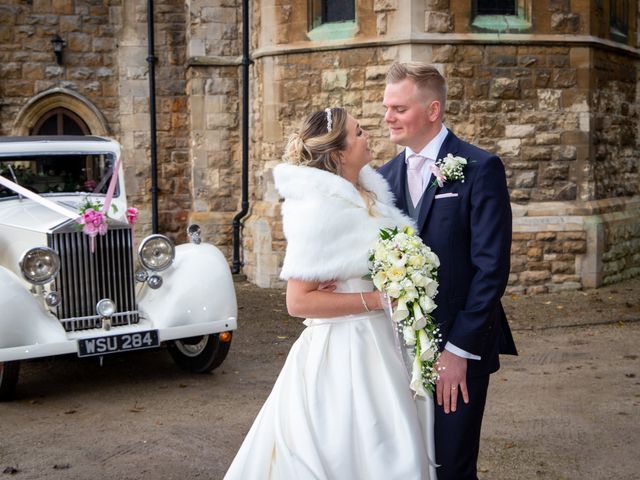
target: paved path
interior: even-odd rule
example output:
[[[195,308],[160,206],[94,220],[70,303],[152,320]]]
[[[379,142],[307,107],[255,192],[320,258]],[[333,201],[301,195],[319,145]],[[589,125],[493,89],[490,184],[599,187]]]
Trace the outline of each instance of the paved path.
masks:
[[[241,320],[230,354],[223,366],[211,375],[186,375],[175,367],[165,351],[149,352],[109,358],[103,366],[73,358],[54,359],[25,364],[16,402],[0,404],[0,479],[220,479],[273,384],[290,346],[301,330],[300,322],[285,316],[283,292],[238,284]],[[639,478],[640,414],[640,391],[638,346],[640,339],[640,279],[597,291],[533,297],[507,297],[505,301],[521,356],[504,358],[502,370],[493,376],[483,432],[479,476],[484,480],[553,479],[597,480],[612,478],[619,480]]]

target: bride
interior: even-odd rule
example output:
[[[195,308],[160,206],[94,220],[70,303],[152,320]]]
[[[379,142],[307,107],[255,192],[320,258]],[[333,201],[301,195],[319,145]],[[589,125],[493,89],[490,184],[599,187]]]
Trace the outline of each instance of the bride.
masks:
[[[367,164],[372,160],[367,134],[343,108],[331,108],[311,114],[305,121],[299,133],[290,138],[285,153],[286,163],[274,168],[276,187],[285,200],[282,207],[283,225],[287,246],[281,277],[287,281],[287,308],[291,315],[305,318],[306,328],[294,344],[271,393],[259,413],[225,477],[229,480],[307,480],[376,480],[435,480],[432,425],[433,407],[431,399],[413,398],[407,371],[395,342],[393,327],[384,312],[381,298],[370,281],[361,279],[368,273],[368,250],[374,246],[381,228],[410,225],[412,221],[393,206],[393,198],[384,179]]]

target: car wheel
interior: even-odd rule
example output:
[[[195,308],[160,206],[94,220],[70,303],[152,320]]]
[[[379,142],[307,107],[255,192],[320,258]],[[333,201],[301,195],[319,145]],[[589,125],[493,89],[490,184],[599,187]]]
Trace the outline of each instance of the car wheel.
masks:
[[[229,350],[231,342],[231,336],[226,342],[221,341],[218,334],[194,337],[172,341],[168,345],[168,350],[176,364],[183,369],[191,372],[200,373],[207,373],[220,366],[225,359]]]
[[[5,401],[10,400],[13,398],[19,375],[20,365],[20,361],[11,361],[9,362],[0,362],[0,401]]]

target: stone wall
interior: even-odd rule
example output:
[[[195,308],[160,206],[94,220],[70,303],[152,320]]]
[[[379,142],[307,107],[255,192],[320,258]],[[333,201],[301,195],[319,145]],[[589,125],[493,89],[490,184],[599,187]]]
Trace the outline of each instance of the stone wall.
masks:
[[[603,284],[609,284],[640,275],[640,223],[637,218],[640,211],[640,201],[636,201],[623,211],[618,211],[604,216],[603,223],[603,252],[602,256],[603,268]]]
[[[231,261],[232,234],[232,220],[239,208],[241,164],[241,109],[240,100],[241,78],[240,57],[242,52],[241,37],[242,29],[241,4],[239,0],[195,0],[187,2],[187,80],[189,141],[188,152],[191,168],[193,204],[187,222],[201,225],[203,240],[216,244]]]
[[[154,1],[156,73],[156,113],[158,177],[158,230],[181,242],[186,238],[185,229],[189,213],[192,207],[191,168],[189,153],[189,114],[187,109],[186,80],[184,68],[186,57],[185,11],[183,3],[175,0]],[[139,238],[151,231],[151,192],[149,92],[146,1],[136,0],[112,6],[112,22],[119,27],[117,56],[121,71],[118,80],[120,107],[121,130],[114,132],[116,138],[122,143],[125,156],[125,174],[130,202],[141,208],[142,212],[137,230]]]
[[[280,201],[270,173],[281,157],[285,140],[309,111],[344,105],[370,133],[377,166],[396,155],[398,149],[388,141],[382,104],[385,74],[390,62],[416,60],[435,64],[450,81],[445,123],[459,136],[500,155],[506,167],[514,215],[514,236],[510,292],[532,293],[596,286],[638,274],[640,206],[639,135],[638,0],[630,3],[627,37],[612,35],[607,3],[584,0],[518,0],[519,16],[506,25],[491,19],[473,18],[470,3],[447,0],[357,0],[357,21],[346,25],[324,25],[309,32],[306,0],[258,0],[251,2],[250,159],[250,208],[242,233],[243,273],[260,286],[277,286],[285,246],[280,219]],[[200,223],[206,240],[218,245],[231,260],[232,219],[240,208],[241,139],[241,0],[156,0],[155,11],[159,195],[159,229],[181,242],[188,222]],[[89,2],[34,1],[0,7],[0,135],[28,132],[28,105],[45,92],[78,95],[76,105],[91,116],[92,129],[118,139],[123,145],[129,201],[142,209],[136,239],[151,231],[150,156],[146,4],[145,0]],[[56,65],[50,41],[57,32],[66,42],[63,65]]]
[[[256,93],[261,100],[253,103],[255,109],[252,123],[255,137],[263,140],[253,145],[252,201],[251,214],[246,223],[244,239],[245,263],[244,272],[260,286],[279,285],[278,276],[284,253],[284,239],[282,235],[278,195],[273,185],[271,170],[281,159],[286,139],[299,125],[306,114],[329,107],[342,106],[358,119],[363,128],[367,129],[377,165],[381,165],[395,155],[396,148],[388,142],[386,129],[382,123],[382,98],[386,68],[391,61],[387,49],[365,48],[356,48],[334,52],[319,52],[313,55],[303,54],[282,55],[260,59],[255,64],[258,88]]]
[[[595,15],[590,1],[521,2],[521,23],[501,36],[486,36],[488,25],[473,21],[467,4],[440,0],[404,4],[393,1],[374,1],[375,33],[368,22],[341,45],[327,37],[304,38],[304,2],[262,2],[255,10],[268,11],[268,25],[263,14],[254,47],[256,87],[253,117],[255,167],[252,171],[252,210],[244,228],[245,272],[251,280],[262,286],[282,285],[277,278],[284,248],[279,215],[279,202],[270,171],[279,161],[286,136],[309,111],[339,105],[346,107],[370,133],[377,166],[393,156],[398,150],[388,142],[381,103],[386,69],[393,60],[417,60],[435,64],[449,80],[449,91],[445,122],[458,136],[500,155],[506,167],[514,214],[512,266],[508,291],[515,293],[538,293],[595,286],[637,273],[638,246],[636,236],[640,215],[635,199],[640,195],[637,173],[640,162],[635,148],[640,127],[637,114],[638,54],[631,49],[617,48],[610,40],[606,15]],[[635,39],[635,5],[629,31],[631,46]],[[602,42],[589,34],[604,31]],[[527,41],[512,33],[530,33]],[[609,198],[621,195],[626,197],[618,202]]]
[[[441,66],[449,85],[449,95],[444,122],[463,138],[499,155],[505,163],[512,200],[517,203],[535,201],[576,200],[589,190],[588,182],[581,174],[589,162],[589,117],[588,94],[589,80],[588,63],[583,60],[589,54],[588,49],[551,46],[489,45],[448,45],[433,48],[433,61]]]
[[[605,51],[595,51],[593,61],[593,77],[594,85],[592,98],[594,127],[593,133],[595,198],[603,198],[636,195],[640,194],[640,174],[638,162],[638,120],[637,73],[629,74],[629,57]]]
[[[112,131],[119,131],[119,107],[117,81],[119,69],[113,54],[117,44],[115,27],[110,20],[110,9],[106,3],[33,1],[0,6],[0,135],[10,135],[22,131],[15,121],[24,105],[33,97],[55,87],[70,89],[91,100],[107,120]],[[57,33],[66,43],[63,53],[63,64],[57,66],[51,41]]]
[[[56,98],[56,106],[64,106],[79,114],[96,112],[96,120],[89,125],[93,133],[112,136],[122,144],[128,197],[131,203],[141,209],[140,220],[136,227],[138,239],[151,230],[149,100],[146,1],[69,2],[40,0],[0,6],[0,135],[29,134],[30,124],[20,120],[36,121],[34,116],[25,115],[25,109],[34,107],[29,103],[42,96],[45,102],[48,92]],[[191,170],[188,153],[189,122],[185,90],[185,16],[183,3],[175,0],[155,1],[156,69],[156,93],[159,188],[159,229],[175,238],[184,238],[184,229],[191,206]],[[50,40],[57,34],[65,41],[61,65],[56,64]]]

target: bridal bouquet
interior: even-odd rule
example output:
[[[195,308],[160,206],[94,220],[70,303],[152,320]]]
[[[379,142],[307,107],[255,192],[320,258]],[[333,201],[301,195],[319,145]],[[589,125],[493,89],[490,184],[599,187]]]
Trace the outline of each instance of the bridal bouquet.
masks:
[[[433,392],[438,375],[435,366],[439,356],[438,345],[441,339],[439,330],[430,314],[437,307],[433,300],[438,290],[437,271],[440,264],[437,255],[426,246],[412,228],[406,227],[399,231],[397,227],[392,229],[382,229],[376,247],[370,252],[369,268],[375,287],[392,299],[397,301],[396,307],[391,312],[391,318],[396,324],[399,332],[412,359],[412,367],[410,387],[417,395],[426,396],[428,392]]]

